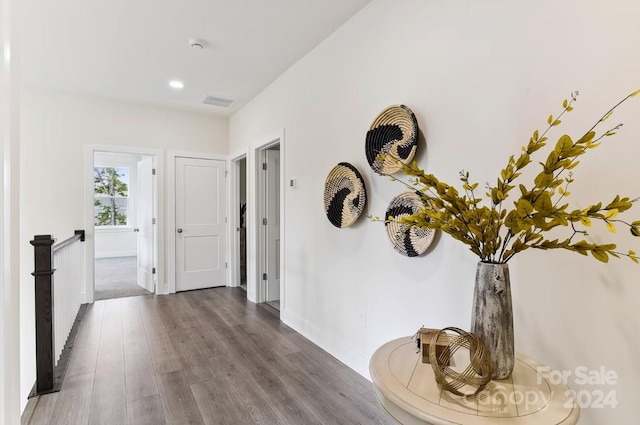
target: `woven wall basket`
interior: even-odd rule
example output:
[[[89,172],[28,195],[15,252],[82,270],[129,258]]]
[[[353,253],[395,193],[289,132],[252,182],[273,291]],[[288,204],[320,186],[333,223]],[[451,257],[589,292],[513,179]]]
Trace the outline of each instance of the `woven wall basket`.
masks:
[[[393,221],[385,223],[388,236],[395,250],[401,254],[410,257],[415,257],[424,253],[429,247],[434,239],[435,233],[435,229],[422,229],[415,227],[410,228],[409,225],[399,223],[399,219],[404,216],[408,216],[418,212],[420,207],[424,205],[423,201],[419,195],[414,192],[409,191],[400,194],[393,198],[386,211],[385,220],[390,216],[395,217]]]
[[[400,170],[401,166],[398,161],[407,164],[413,159],[417,148],[418,125],[414,113],[404,105],[394,105],[385,109],[376,117],[366,135],[365,149],[367,160],[374,172],[381,175],[391,175]]]
[[[341,228],[347,227],[353,224],[361,214],[364,209],[366,201],[366,190],[364,182],[361,175],[355,167],[350,164],[345,162],[341,162],[330,171],[326,179],[324,191],[324,204],[325,212],[330,222],[335,226]]]

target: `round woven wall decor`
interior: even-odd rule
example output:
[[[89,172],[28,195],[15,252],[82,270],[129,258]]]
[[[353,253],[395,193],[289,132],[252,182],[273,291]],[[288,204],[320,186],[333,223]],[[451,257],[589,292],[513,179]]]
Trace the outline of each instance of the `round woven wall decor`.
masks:
[[[361,175],[355,167],[350,164],[345,162],[341,162],[330,171],[326,179],[324,193],[324,202],[325,212],[330,222],[335,226],[341,228],[347,227],[354,223],[363,211],[366,201],[366,190],[364,182]]]
[[[406,105],[394,105],[385,109],[376,117],[367,133],[365,147],[367,161],[375,173],[382,175],[392,175],[402,168],[398,161],[407,164],[414,158],[417,147],[418,124],[414,114]],[[385,154],[384,158],[380,158],[379,154]]]
[[[435,375],[436,381],[445,390],[461,396],[474,396],[484,389],[491,379],[493,371],[493,363],[483,341],[475,334],[466,332],[456,327],[448,327],[439,331],[433,338],[429,347],[429,358]],[[458,372],[446,365],[452,364],[451,360],[456,351],[461,348],[469,349],[470,362],[463,372]],[[439,355],[436,355],[436,345],[446,343],[449,349],[442,350]],[[472,387],[475,391],[467,393],[460,391],[464,387]],[[447,331],[453,332],[458,335],[448,335]]]
[[[424,253],[429,247],[434,239],[435,233],[435,229],[423,229],[416,227],[411,227],[407,224],[403,224],[399,222],[401,217],[410,215],[419,212],[420,207],[424,206],[424,202],[417,193],[411,191],[400,194],[393,198],[386,211],[385,220],[391,216],[395,219],[390,222],[385,221],[385,224],[388,236],[395,250],[401,254],[410,257],[415,257]]]

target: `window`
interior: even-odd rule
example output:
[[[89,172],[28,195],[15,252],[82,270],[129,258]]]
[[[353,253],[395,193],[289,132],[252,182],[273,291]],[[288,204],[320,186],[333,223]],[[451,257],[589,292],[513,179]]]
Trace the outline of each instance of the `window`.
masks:
[[[102,167],[98,166],[94,168],[94,226],[126,226],[128,222],[129,190],[129,168],[125,167]]]

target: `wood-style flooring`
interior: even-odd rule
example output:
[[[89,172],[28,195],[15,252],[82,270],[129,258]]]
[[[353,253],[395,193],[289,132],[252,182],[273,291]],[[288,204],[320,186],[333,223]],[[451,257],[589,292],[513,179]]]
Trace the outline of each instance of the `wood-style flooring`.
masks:
[[[217,288],[162,296],[145,296],[99,301],[89,306],[80,328],[62,390],[57,393],[41,396],[30,403],[22,418],[25,425],[94,424],[122,425],[251,424],[395,424],[378,404],[372,390],[372,384],[281,322],[273,309],[246,301],[244,292],[236,288]]]

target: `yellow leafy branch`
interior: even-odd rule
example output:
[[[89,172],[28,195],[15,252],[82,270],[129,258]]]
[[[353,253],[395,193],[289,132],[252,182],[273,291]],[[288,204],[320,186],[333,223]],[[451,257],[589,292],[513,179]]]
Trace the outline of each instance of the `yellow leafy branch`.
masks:
[[[640,89],[630,94],[611,108],[581,137],[575,141],[569,135],[562,135],[541,165],[542,170],[535,178],[531,187],[519,185],[520,195],[513,203],[513,209],[507,210],[502,204],[516,186],[514,182],[521,174],[521,170],[532,162],[531,156],[546,145],[548,130],[560,125],[565,114],[571,111],[579,93],[571,93],[570,98],[563,101],[561,113],[556,117],[550,115],[547,120],[548,126],[543,133],[535,130],[517,160],[513,155],[509,157],[507,165],[500,173],[496,186],[488,186],[486,195],[491,201],[490,206],[482,205],[483,199],[476,196],[477,183],[470,182],[468,172],[462,171],[460,175],[463,191],[462,195],[453,187],[420,169],[416,162],[405,164],[397,158],[390,158],[402,166],[405,175],[416,178],[413,185],[398,180],[419,193],[426,205],[418,213],[402,218],[399,222],[422,228],[440,229],[464,243],[483,261],[505,263],[516,254],[529,248],[544,249],[565,249],[585,255],[589,253],[599,261],[607,262],[610,257],[628,256],[633,262],[639,262],[635,252],[622,253],[615,250],[616,244],[593,244],[583,240],[573,243],[574,235],[587,233],[574,227],[578,225],[589,227],[594,219],[602,221],[611,232],[615,233],[617,223],[627,226],[634,236],[640,236],[640,220],[629,223],[616,218],[618,214],[631,208],[636,199],[617,197],[604,207],[600,202],[583,210],[567,211],[568,205],[559,203],[569,196],[568,187],[573,181],[572,170],[578,166],[577,158],[600,145],[602,138],[614,135],[623,124],[618,124],[598,136],[594,130],[601,123],[607,120],[622,103],[640,93]],[[562,241],[545,239],[543,233],[559,226],[571,226],[574,234]],[[567,178],[561,176],[568,171]],[[392,216],[384,220],[394,220]]]

